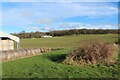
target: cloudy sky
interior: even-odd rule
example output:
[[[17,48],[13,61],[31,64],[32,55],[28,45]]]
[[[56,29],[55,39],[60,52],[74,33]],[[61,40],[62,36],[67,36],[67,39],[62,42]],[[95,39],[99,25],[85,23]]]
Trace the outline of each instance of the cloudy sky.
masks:
[[[116,2],[71,2],[73,1],[67,2],[18,2],[15,0],[16,2],[4,2],[8,0],[4,0],[1,5],[2,5],[2,11],[0,11],[0,18],[2,15],[2,29],[3,31],[11,33],[25,31],[29,32],[34,31],[44,31],[42,32],[56,30],[73,29],[80,29],[84,28],[93,29],[117,29],[118,19],[118,3]],[[9,1],[13,1],[14,0],[9,0]]]

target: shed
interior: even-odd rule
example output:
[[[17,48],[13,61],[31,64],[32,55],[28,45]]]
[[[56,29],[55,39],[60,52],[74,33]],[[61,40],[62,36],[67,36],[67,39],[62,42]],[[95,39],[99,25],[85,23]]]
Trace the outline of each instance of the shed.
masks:
[[[20,44],[20,40],[19,37],[14,36],[10,34],[2,32],[0,32],[0,51],[3,50],[7,50],[18,49]]]
[[[41,37],[45,38],[51,37],[53,36],[45,35]]]

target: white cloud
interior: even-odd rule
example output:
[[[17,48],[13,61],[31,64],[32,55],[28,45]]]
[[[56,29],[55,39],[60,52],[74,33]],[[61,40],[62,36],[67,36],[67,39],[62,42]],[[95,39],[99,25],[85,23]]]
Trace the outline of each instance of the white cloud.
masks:
[[[41,24],[55,23],[61,19],[69,18],[73,17],[82,16],[86,16],[90,18],[96,17],[102,17],[111,16],[116,14],[116,16],[118,11],[117,7],[114,6],[108,3],[79,3],[65,2],[62,2],[58,3],[15,3],[19,5],[16,6],[11,8],[12,7],[5,8],[3,11],[3,27],[6,26],[14,26],[21,27],[25,29],[28,27],[26,26],[31,26],[27,28],[30,30],[36,31],[40,30],[45,31],[49,31],[53,30],[60,29],[60,26],[55,26],[51,24],[53,26],[44,25],[46,26],[42,27],[38,25]],[[98,26],[98,27],[85,24],[80,26],[77,26],[77,23],[76,23],[73,25],[72,26],[70,22],[69,24],[70,26],[63,29],[85,28],[100,28],[100,26]],[[30,25],[35,25],[38,24],[36,28],[36,26],[32,26]],[[105,29],[106,27],[110,28],[110,26],[106,26]],[[80,25],[80,23],[78,23],[79,25]],[[4,3],[3,4],[4,6]]]
[[[114,25],[110,24],[112,25],[108,24],[103,24],[105,25],[101,24],[89,24],[85,23],[73,22],[68,22],[64,23],[59,23],[58,27],[59,26],[60,26],[64,28],[65,29],[81,29],[85,28],[88,29],[118,29],[118,25],[116,25],[118,24]]]
[[[58,29],[52,26],[46,26],[41,29],[44,31],[51,31],[56,30]]]
[[[108,24],[103,24],[105,25],[99,24],[89,24],[85,23],[73,22],[62,22],[64,23],[60,23],[54,24],[55,23],[52,24],[41,26],[32,25],[34,26],[28,26],[24,27],[25,29],[25,31],[30,32],[32,31],[33,32],[39,31],[44,32],[58,30],[63,30],[76,29],[118,29],[118,25],[114,25],[110,24],[112,25]]]
[[[60,23],[48,25],[44,25],[43,27],[37,26],[28,27],[29,30],[32,31],[46,31],[44,32],[48,31],[59,30],[63,30],[76,29],[85,29],[83,28],[88,29],[118,29],[118,25],[116,25],[118,24],[114,25],[110,24],[112,25],[108,24],[103,24],[105,25],[101,24],[88,24],[84,23],[72,22],[68,22],[64,23]]]
[[[29,31],[40,31],[40,28],[36,26],[30,26],[25,28]]]
[[[33,14],[31,13],[24,12],[26,13],[21,14],[21,17],[25,17],[28,18],[33,16]]]
[[[64,3],[26,3],[26,5],[22,6],[24,4],[19,3],[21,4],[18,3],[19,7],[15,7],[11,9],[4,11],[2,11],[6,14],[13,15],[15,15],[13,18],[18,17],[20,15],[24,15],[23,18],[24,18],[26,14],[28,16],[29,13],[29,17],[33,18],[34,20],[37,16],[37,21],[40,17],[40,19],[44,19],[48,18],[46,19],[50,18],[48,19],[54,18],[52,19],[57,18],[66,18],[78,16],[96,17],[100,17],[113,15],[118,13],[118,8],[106,3],[93,3],[95,4],[91,3],[74,3],[68,2],[70,3],[66,3],[62,2]],[[16,14],[17,14],[18,14],[17,17]]]
[[[31,32],[31,31],[34,32],[39,31],[44,32],[48,31],[57,30],[54,25],[54,29],[53,26],[46,25],[41,27],[39,26],[31,26],[27,27],[26,25],[25,29],[26,27],[26,31]]]
[[[53,22],[54,20],[53,19],[49,19],[49,17],[47,20],[47,18],[45,19],[39,19],[35,21],[36,23],[43,24],[49,24]]]

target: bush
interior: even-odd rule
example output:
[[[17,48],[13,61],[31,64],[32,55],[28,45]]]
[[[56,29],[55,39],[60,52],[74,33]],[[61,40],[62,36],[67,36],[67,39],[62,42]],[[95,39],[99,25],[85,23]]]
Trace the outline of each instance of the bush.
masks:
[[[100,63],[107,64],[113,62],[115,62],[115,58],[117,53],[116,52],[117,47],[113,44],[104,42],[105,41],[95,40],[88,40],[90,41],[86,41],[81,44],[80,48],[74,50],[70,53],[67,55],[66,59],[63,63],[71,65],[79,65],[84,64],[82,65],[89,64],[102,64]]]

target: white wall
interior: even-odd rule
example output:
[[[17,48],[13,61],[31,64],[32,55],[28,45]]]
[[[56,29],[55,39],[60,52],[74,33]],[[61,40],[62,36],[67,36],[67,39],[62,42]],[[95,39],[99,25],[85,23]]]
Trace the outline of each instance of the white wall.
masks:
[[[0,40],[0,51],[3,50],[10,50],[14,49],[14,41],[10,40]]]

